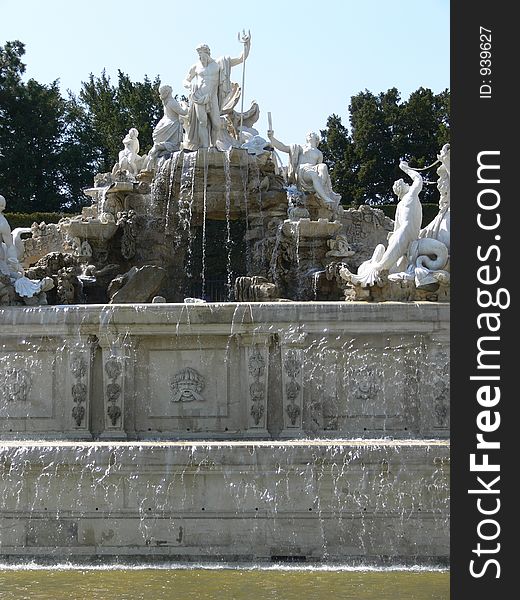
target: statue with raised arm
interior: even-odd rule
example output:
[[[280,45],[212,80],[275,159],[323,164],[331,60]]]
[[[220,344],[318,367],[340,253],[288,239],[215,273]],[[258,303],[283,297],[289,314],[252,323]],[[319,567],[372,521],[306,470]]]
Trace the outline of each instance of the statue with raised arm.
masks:
[[[314,192],[324,203],[328,207],[334,210],[338,207],[341,196],[333,191],[327,165],[323,161],[323,154],[318,148],[320,138],[316,133],[312,132],[307,135],[306,143],[303,147],[297,144],[289,145],[284,144],[274,137],[274,132],[271,128],[267,133],[269,139],[274,148],[289,154],[288,175],[288,183],[296,185],[299,190],[306,192]]]
[[[437,170],[438,179],[437,184],[437,188],[439,192],[439,211],[435,218],[420,232],[420,238],[431,238],[436,239],[444,243],[449,251],[450,247],[450,145],[445,143],[436,159],[441,163]]]
[[[184,81],[184,86],[190,91],[189,96],[190,107],[187,120],[188,122],[184,144],[184,149],[195,150],[201,147],[206,148],[217,146],[221,130],[221,115],[231,111],[240,98],[240,85],[230,82],[231,68],[244,62],[249,54],[251,41],[249,34],[243,39],[244,47],[242,54],[236,58],[226,56],[215,60],[211,56],[210,48],[204,43],[195,48],[200,58],[190,69]]]
[[[145,169],[149,170],[155,167],[159,158],[164,155],[171,153],[180,149],[183,133],[183,129],[180,117],[187,115],[187,108],[173,97],[171,85],[164,85],[159,88],[159,93],[164,109],[164,113],[162,117],[155,127],[152,134],[153,146],[148,155]]]
[[[437,170],[438,177],[437,186],[440,194],[439,205],[439,211],[435,218],[424,228],[420,232],[418,238],[411,243],[408,249],[408,264],[405,270],[389,275],[389,280],[393,281],[406,280],[414,280],[416,288],[423,288],[438,283],[448,284],[450,279],[449,270],[450,226],[450,148],[449,144],[445,144],[437,157],[440,164]]]
[[[344,274],[343,278],[365,287],[381,283],[381,273],[385,271],[390,272],[404,270],[408,263],[407,255],[411,244],[418,238],[422,220],[422,207],[419,197],[423,184],[423,178],[417,171],[408,166],[407,162],[401,161],[399,166],[412,180],[412,185],[407,184],[402,178],[393,184],[393,190],[399,200],[396,210],[394,228],[393,232],[389,235],[387,248],[382,244],[376,246],[372,258],[366,261],[359,266],[357,275],[351,274],[347,268],[343,268]]]

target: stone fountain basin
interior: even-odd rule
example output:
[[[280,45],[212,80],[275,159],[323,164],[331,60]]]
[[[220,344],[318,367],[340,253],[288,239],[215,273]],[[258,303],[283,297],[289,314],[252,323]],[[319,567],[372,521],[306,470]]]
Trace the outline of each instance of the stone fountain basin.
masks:
[[[72,221],[60,224],[60,229],[72,237],[78,237],[84,239],[106,241],[112,238],[118,228],[116,224],[111,222],[107,223],[104,223],[96,219],[85,221]]]
[[[287,236],[303,238],[329,238],[338,233],[342,226],[338,221],[331,222],[323,218],[313,221],[308,218],[303,218],[296,221],[289,220],[285,220],[282,226],[283,233]]]
[[[287,442],[82,442],[0,442],[0,525],[2,529],[1,560],[113,560],[135,562],[146,560],[183,561],[273,561],[287,556],[287,560],[341,562],[363,561],[373,564],[447,564],[449,553],[449,444],[445,441],[357,441],[304,440]]]

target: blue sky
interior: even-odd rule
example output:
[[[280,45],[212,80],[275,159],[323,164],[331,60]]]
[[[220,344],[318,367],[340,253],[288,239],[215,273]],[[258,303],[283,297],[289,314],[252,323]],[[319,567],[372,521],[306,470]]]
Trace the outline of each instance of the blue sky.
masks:
[[[208,43],[214,57],[225,55],[238,56],[242,50],[236,34],[243,29],[250,30],[252,37],[251,53],[246,63],[245,109],[254,98],[260,105],[261,117],[255,126],[264,137],[267,127],[267,112],[271,111],[276,137],[286,144],[304,141],[307,131],[324,129],[328,115],[341,115],[344,124],[348,124],[348,106],[351,96],[365,89],[378,93],[396,86],[404,99],[421,85],[437,93],[449,87],[449,0],[326,0],[322,2],[299,0],[224,3],[216,0],[179,1],[175,0],[0,0],[0,44],[17,39],[26,44],[26,75],[44,84],[59,79],[62,90],[77,92],[90,73],[99,76],[104,68],[115,82],[119,68],[134,80],[158,75],[163,83],[169,83],[176,93],[183,93],[182,80],[197,57],[194,48],[201,42]],[[242,65],[233,68],[232,81],[242,82]]]

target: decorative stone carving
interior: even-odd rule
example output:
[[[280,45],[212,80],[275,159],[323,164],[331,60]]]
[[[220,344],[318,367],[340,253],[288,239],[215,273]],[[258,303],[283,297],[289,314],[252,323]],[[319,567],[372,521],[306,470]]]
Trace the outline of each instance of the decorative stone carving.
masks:
[[[265,427],[265,418],[267,394],[267,348],[257,345],[247,348],[248,383],[249,385],[250,407],[250,414],[253,420],[254,427]]]
[[[437,157],[440,164],[437,170],[438,179],[437,183],[437,187],[440,196],[439,201],[439,211],[436,216],[420,233],[420,238],[432,238],[444,243],[449,252],[450,246],[450,144],[445,144]]]
[[[107,414],[110,420],[112,427],[116,427],[122,416],[122,409],[120,405],[120,400],[122,392],[122,388],[123,358],[120,356],[110,355],[105,362],[104,369],[109,381],[105,386],[105,395],[107,410]]]
[[[316,295],[315,274],[323,269],[328,261],[325,257],[328,247],[328,240],[341,230],[341,224],[336,221],[330,221],[324,218],[313,220],[301,217],[297,220],[285,219],[278,230],[276,242],[272,254],[270,269],[270,275],[280,290],[282,297],[300,300],[313,300]]]
[[[34,305],[47,303],[47,298],[45,292],[50,290],[54,284],[50,279],[45,277],[41,280],[28,278],[18,257],[23,252],[16,244],[9,224],[3,213],[6,206],[6,200],[0,194],[0,304],[23,304]]]
[[[73,379],[71,390],[74,405],[72,408],[72,416],[77,428],[82,427],[86,414],[86,408],[88,397],[88,386],[86,382],[88,381],[88,367],[87,358],[84,353],[78,352],[72,352],[69,363],[69,369]]]
[[[355,254],[350,245],[347,238],[344,234],[337,234],[336,237],[328,240],[327,244],[330,249],[325,256],[328,258],[349,258]]]
[[[450,157],[449,144],[445,144],[437,158],[437,162],[425,169],[440,163],[437,173],[439,177],[437,185],[440,195],[438,216],[425,228],[420,230],[422,218],[422,207],[418,196],[422,188],[423,180],[417,169],[411,169],[405,161],[400,162],[400,168],[411,177],[413,184],[409,187],[402,179],[394,182],[394,191],[399,199],[396,212],[394,230],[388,239],[388,247],[380,244],[375,248],[372,258],[364,262],[359,266],[357,275],[352,273],[346,265],[339,266],[336,275],[341,287],[341,280],[345,283],[345,298],[352,300],[392,300],[396,301],[413,300],[449,301],[450,293],[449,255],[450,233],[450,193],[449,188],[450,166]]]
[[[355,374],[353,374],[352,393],[352,397],[358,400],[365,401],[375,399],[380,389],[379,377],[373,369],[362,367],[364,368],[357,369]]]
[[[56,288],[48,294],[48,300],[50,304],[74,304],[79,302],[80,297],[79,292],[81,288],[77,275],[80,271],[78,257],[64,252],[52,252],[43,257],[32,267],[26,270],[26,273],[30,279],[35,280],[50,278]]]
[[[3,366],[0,362],[0,399],[4,402],[27,402],[29,398],[29,393],[32,383],[32,378],[28,369],[8,366]]]
[[[145,157],[140,156],[139,153],[140,146],[138,138],[139,133],[136,128],[131,128],[123,140],[124,149],[119,152],[118,161],[113,168],[112,173],[116,178],[120,172],[124,174],[127,173],[131,175],[137,174],[140,170]]]
[[[205,401],[201,394],[206,385],[204,377],[196,370],[190,367],[186,367],[175,374],[170,380],[170,388],[172,393],[171,402],[180,402]]]
[[[132,209],[127,211],[122,211],[117,214],[117,218],[116,225],[122,229],[123,233],[121,240],[121,253],[123,257],[128,260],[134,257],[136,252],[136,233],[137,227],[136,212]]]
[[[449,428],[450,420],[450,365],[449,356],[447,353],[438,351],[433,353],[430,359],[430,368],[428,381],[433,395],[433,406],[434,424],[435,428],[445,429]]]
[[[51,252],[60,252],[64,250],[66,242],[64,235],[57,224],[48,224],[43,222],[39,223],[33,223],[30,229],[26,228],[18,228],[13,231],[13,237],[20,246],[19,254],[19,258],[25,268],[35,263],[44,256]],[[31,236],[25,238],[21,237],[29,231]]]
[[[386,249],[382,243],[376,247],[371,259],[360,265],[357,275],[352,274],[345,266],[340,275],[355,285],[359,285],[366,288],[381,283],[381,274],[385,272],[402,270],[407,253],[411,243],[418,238],[422,219],[422,207],[419,197],[423,184],[423,178],[418,172],[408,166],[407,162],[401,161],[399,166],[405,173],[409,175],[413,182],[411,186],[406,183],[401,179],[395,182],[393,189],[399,200],[396,211],[394,229],[388,240],[388,245]]]
[[[0,195],[0,274],[11,276],[16,273],[20,272],[21,266],[18,259],[18,254],[12,235],[11,227],[3,214],[6,206],[6,201],[4,197]]]
[[[236,302],[249,302],[272,301],[279,298],[279,291],[277,286],[264,277],[258,276],[251,277],[240,277],[235,280],[234,292]]]
[[[372,256],[373,250],[378,244],[386,243],[388,236],[393,230],[394,224],[393,220],[386,216],[382,210],[368,205],[361,205],[359,208],[339,209],[336,217],[342,225],[349,245],[355,254],[348,257],[347,263],[352,268],[357,268],[362,263],[367,260]]]
[[[302,404],[302,349],[289,349],[283,351],[283,376],[284,374],[283,392],[285,419],[286,428],[301,428]]]
[[[448,286],[450,282],[449,263],[450,233],[450,148],[449,144],[445,144],[437,157],[440,166],[437,170],[438,178],[437,187],[440,194],[438,214],[429,225],[420,231],[419,238],[410,244],[407,256],[408,263],[406,271],[389,275],[389,280],[413,279],[416,287],[420,289],[437,289],[440,285]]]
[[[172,88],[168,85],[164,85],[159,88],[159,93],[164,109],[164,115],[155,127],[152,134],[153,146],[148,155],[144,169],[149,170],[154,169],[156,165],[171,155],[172,152],[179,150],[182,140],[183,130],[180,115],[187,115],[187,107],[185,102],[179,102],[172,94]]]

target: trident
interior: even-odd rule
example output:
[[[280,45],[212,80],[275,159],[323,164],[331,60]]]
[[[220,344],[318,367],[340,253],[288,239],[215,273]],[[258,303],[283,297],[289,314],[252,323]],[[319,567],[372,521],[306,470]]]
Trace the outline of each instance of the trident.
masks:
[[[245,77],[245,64],[246,60],[245,51],[245,44],[249,41],[251,37],[249,29],[247,36],[244,29],[241,36],[240,31],[238,34],[238,41],[243,44],[244,44],[244,48],[243,52],[244,56],[243,65],[242,81],[241,102],[240,132],[241,131],[243,123],[244,101]],[[239,132],[239,138],[240,134]]]

